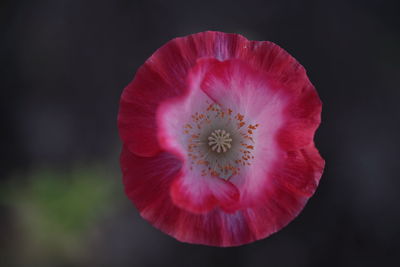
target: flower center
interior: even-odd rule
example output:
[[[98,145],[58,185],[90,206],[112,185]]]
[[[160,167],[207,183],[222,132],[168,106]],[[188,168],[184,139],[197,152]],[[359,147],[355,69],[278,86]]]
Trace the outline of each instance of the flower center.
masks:
[[[211,147],[213,151],[217,150],[217,153],[226,152],[227,152],[227,150],[231,148],[231,143],[232,139],[230,138],[230,134],[223,130],[218,129],[211,133],[211,134],[208,138],[209,142],[208,143],[210,147]]]
[[[227,180],[234,175],[239,173],[241,169],[251,165],[251,162],[254,158],[255,141],[253,135],[259,125],[257,124],[252,124],[245,120],[245,116],[240,113],[235,113],[230,108],[224,109],[218,105],[207,102],[208,106],[204,111],[195,112],[188,123],[184,125],[183,130],[187,146],[187,150],[189,161],[189,169],[195,171],[199,171],[202,176],[212,175]]]

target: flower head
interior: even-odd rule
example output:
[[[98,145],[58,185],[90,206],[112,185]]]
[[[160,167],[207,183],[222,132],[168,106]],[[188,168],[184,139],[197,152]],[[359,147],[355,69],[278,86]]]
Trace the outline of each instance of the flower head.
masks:
[[[283,49],[270,42],[250,41],[240,35],[217,32],[204,32],[172,40],[158,50],[141,66],[132,82],[125,88],[121,97],[118,125],[123,145],[121,161],[125,191],[145,219],[166,233],[184,242],[221,246],[236,246],[264,238],[284,227],[299,213],[316,189],[324,167],[324,162],[313,144],[313,136],[320,122],[321,102],[303,67]]]

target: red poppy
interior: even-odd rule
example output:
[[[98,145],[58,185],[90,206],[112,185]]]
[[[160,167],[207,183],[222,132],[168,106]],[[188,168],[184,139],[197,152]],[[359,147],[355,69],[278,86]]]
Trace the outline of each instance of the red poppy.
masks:
[[[313,136],[320,123],[321,102],[303,67],[284,50],[272,42],[248,40],[241,35],[218,32],[203,32],[172,40],[161,47],[139,68],[134,79],[124,90],[121,97],[118,124],[123,146],[121,161],[125,191],[145,219],[159,229],[181,241],[216,246],[236,246],[264,238],[284,227],[300,212],[317,187],[324,167],[324,161],[313,144]]]

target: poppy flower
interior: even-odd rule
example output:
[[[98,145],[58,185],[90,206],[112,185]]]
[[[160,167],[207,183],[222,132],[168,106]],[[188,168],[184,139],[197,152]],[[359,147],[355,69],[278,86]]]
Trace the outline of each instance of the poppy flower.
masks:
[[[324,167],[324,161],[313,144],[313,136],[320,123],[321,102],[303,67],[291,56],[276,44],[266,41],[250,41],[240,35],[217,32],[203,32],[172,40],[157,50],[138,70],[133,80],[122,93],[118,118],[118,127],[123,144],[121,163],[126,194],[140,212],[141,216],[157,228],[183,242],[219,246],[237,246],[264,238],[281,229],[297,216],[316,189]]]

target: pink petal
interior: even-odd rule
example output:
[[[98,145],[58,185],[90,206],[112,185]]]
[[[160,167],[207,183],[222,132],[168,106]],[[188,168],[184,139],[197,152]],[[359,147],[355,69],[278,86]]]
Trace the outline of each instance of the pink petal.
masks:
[[[172,40],[156,51],[138,70],[133,81],[125,88],[121,97],[120,108],[118,116],[118,124],[120,136],[123,141],[129,148],[133,152],[139,155],[146,156],[152,156],[160,151],[157,136],[156,111],[160,104],[169,98],[185,94],[186,83],[186,79],[188,72],[195,64],[197,59],[201,57],[212,57],[221,60],[235,57],[242,45],[241,42],[248,42],[244,37],[234,34],[227,34],[219,32],[203,32],[186,37],[178,38]]]
[[[313,144],[313,136],[320,122],[321,102],[303,67],[285,51],[271,42],[249,41],[240,35],[215,32],[204,32],[172,40],[155,52],[138,71],[134,79],[125,89],[121,97],[118,125],[124,148],[121,155],[121,162],[126,193],[139,210],[142,216],[156,227],[182,241],[186,242],[219,246],[235,246],[264,238],[277,231],[288,223],[299,213],[316,189],[324,167],[324,162]],[[260,125],[254,133],[254,158],[250,165],[228,181],[212,176],[203,177],[199,170],[191,171],[187,154],[186,140],[182,133],[182,129],[194,110],[203,110],[210,101],[243,113],[247,123]]]
[[[169,190],[180,169],[180,161],[175,157],[168,153],[161,153],[153,157],[143,157],[137,156],[129,151],[127,147],[124,147],[121,154],[121,164],[123,172],[123,179],[125,186],[125,192],[138,209],[142,217],[147,220],[153,225],[168,234],[184,242],[217,246],[235,246],[254,241],[256,238],[251,231],[245,214],[241,212],[231,213],[226,213],[219,209],[216,209],[204,214],[195,214],[179,207],[172,201]]]
[[[201,176],[201,174],[191,171],[185,171],[180,178],[175,180],[171,188],[171,196],[174,203],[180,207],[194,213],[201,213],[208,212],[217,207],[219,207],[228,212],[236,211],[240,195],[238,189],[231,182],[223,180],[217,177],[209,176]]]

